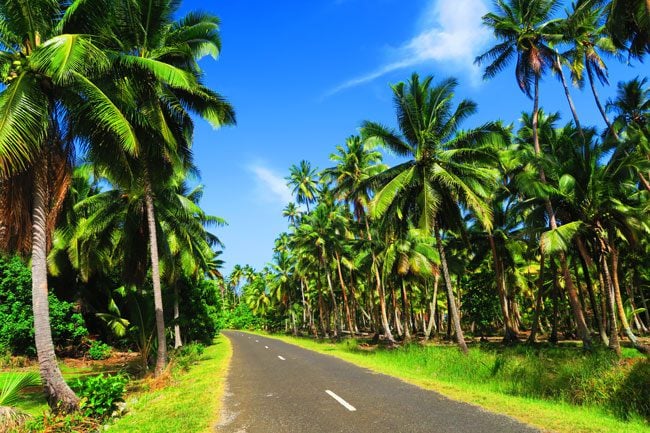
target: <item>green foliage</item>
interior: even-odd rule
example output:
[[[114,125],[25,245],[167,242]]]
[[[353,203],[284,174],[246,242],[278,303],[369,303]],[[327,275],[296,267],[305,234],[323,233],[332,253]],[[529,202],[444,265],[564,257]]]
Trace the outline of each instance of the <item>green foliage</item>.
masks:
[[[236,306],[234,310],[228,310],[222,311],[220,322],[223,328],[236,329],[261,330],[264,324],[264,319],[253,314],[252,310],[245,303],[241,303]]]
[[[106,359],[110,357],[112,348],[104,342],[97,340],[93,340],[87,353],[89,358],[96,360],[102,360]]]
[[[195,341],[200,342],[206,345],[210,344],[223,327],[219,317],[220,302],[217,288],[213,280],[201,280],[197,282],[186,281],[182,290],[182,302],[179,302],[180,310],[179,324],[185,341]]]
[[[99,424],[97,420],[87,417],[80,413],[66,414],[66,415],[47,412],[29,421],[18,431],[22,433],[73,433],[97,431]]]
[[[28,373],[22,373],[3,375],[0,381],[0,406],[14,406],[18,401],[20,392],[27,387],[40,385],[40,376],[36,373],[30,372]]]
[[[103,374],[85,379],[77,379],[70,385],[82,400],[81,407],[82,412],[85,416],[98,419],[105,419],[112,416],[118,408],[118,403],[123,402],[123,397],[125,393],[125,389],[128,379],[121,374],[105,376]]]
[[[483,336],[488,335],[493,329],[494,318],[501,316],[497,290],[495,286],[495,278],[493,272],[486,271],[484,272],[476,272],[465,279],[464,284],[466,291],[463,296],[463,319],[465,322],[474,323],[476,327],[476,334]]]
[[[179,368],[183,370],[188,371],[191,366],[194,365],[200,361],[205,351],[205,346],[201,344],[197,343],[192,343],[181,347],[174,352],[172,356],[173,361],[175,365]]]
[[[0,257],[0,346],[6,347],[14,354],[35,355],[35,350],[32,307],[31,309],[31,273],[27,266],[17,257],[7,258]],[[82,314],[75,312],[74,304],[60,300],[50,293],[49,298],[52,334],[55,345],[78,344],[87,333]]]

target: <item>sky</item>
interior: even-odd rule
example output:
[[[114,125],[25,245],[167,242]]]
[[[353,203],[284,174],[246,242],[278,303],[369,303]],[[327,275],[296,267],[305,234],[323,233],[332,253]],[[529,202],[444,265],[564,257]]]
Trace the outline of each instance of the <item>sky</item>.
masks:
[[[481,25],[481,17],[493,6],[490,0],[226,0],[210,1],[184,0],[181,11],[204,10],[219,16],[221,20],[222,53],[216,61],[211,58],[202,60],[206,84],[226,97],[236,109],[237,126],[214,130],[204,121],[197,118],[193,151],[205,190],[201,205],[208,213],[225,218],[229,226],[212,230],[226,245],[223,256],[226,274],[236,264],[249,264],[259,270],[271,259],[274,239],[288,227],[281,211],[292,198],[285,179],[290,166],[305,158],[320,170],[332,166],[329,156],[349,136],[357,133],[362,120],[372,120],[391,126],[396,125],[390,84],[407,80],[413,72],[434,76],[438,81],[454,75],[459,81],[457,99],[468,98],[478,103],[478,113],[461,125],[466,129],[494,119],[516,124],[523,111],[532,111],[532,102],[517,88],[512,65],[491,81],[482,81],[480,69],[473,64],[474,58],[495,43],[490,31]],[[565,122],[570,116],[561,85],[554,77],[546,77],[541,86],[541,105],[547,111],[560,111]],[[614,96],[617,81],[648,75],[642,64],[625,65],[614,59],[609,59],[611,86],[598,88],[603,100]],[[583,124],[605,127],[589,92],[573,88],[572,93]]]

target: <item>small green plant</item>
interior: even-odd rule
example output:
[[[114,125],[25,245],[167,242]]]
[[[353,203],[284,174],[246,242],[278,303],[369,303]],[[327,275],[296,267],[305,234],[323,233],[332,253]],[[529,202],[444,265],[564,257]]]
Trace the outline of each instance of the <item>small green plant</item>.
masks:
[[[86,417],[82,414],[78,413],[64,415],[64,414],[45,413],[27,422],[19,432],[32,433],[66,433],[89,432],[97,431],[100,426],[99,422],[94,419]]]
[[[111,353],[112,348],[108,345],[103,342],[98,340],[94,340],[91,344],[89,349],[87,353],[89,358],[96,360],[103,360],[109,358]]]
[[[77,393],[82,400],[81,405],[81,411],[85,416],[102,420],[114,416],[113,414],[119,409],[119,404],[123,402],[126,384],[128,380],[126,376],[119,374],[106,376],[102,375],[92,377],[85,379],[77,379],[72,383],[72,387]]]
[[[174,364],[179,368],[186,371],[193,365],[197,363],[201,358],[205,350],[205,346],[201,344],[197,343],[194,343],[183,346],[176,350],[173,356]]]

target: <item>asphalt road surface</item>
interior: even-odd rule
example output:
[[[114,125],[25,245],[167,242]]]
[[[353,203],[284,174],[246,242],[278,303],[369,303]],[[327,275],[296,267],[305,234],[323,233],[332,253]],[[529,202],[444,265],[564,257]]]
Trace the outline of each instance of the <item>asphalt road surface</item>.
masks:
[[[434,392],[422,389],[388,376],[375,373],[330,356],[323,355],[272,339],[235,331],[223,332],[232,342],[233,352],[223,410],[216,432],[233,433],[331,433],[337,432],[408,433],[434,432],[439,433],[491,433],[534,432],[538,430],[505,416],[490,413],[470,405],[450,400]]]

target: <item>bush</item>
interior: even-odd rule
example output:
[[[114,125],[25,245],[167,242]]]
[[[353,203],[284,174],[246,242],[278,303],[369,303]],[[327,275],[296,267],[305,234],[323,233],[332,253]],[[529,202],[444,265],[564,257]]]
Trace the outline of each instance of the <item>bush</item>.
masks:
[[[93,340],[88,350],[87,354],[90,359],[97,360],[102,360],[106,359],[110,357],[112,348],[108,345],[103,342],[98,340]]]
[[[183,346],[176,350],[173,355],[173,361],[176,366],[186,371],[189,370],[189,367],[197,363],[202,357],[205,350],[205,346],[201,344],[197,343],[193,343],[185,346]]]
[[[202,280],[197,282],[189,280],[185,280],[180,283],[179,291],[182,295],[182,302],[180,302],[180,312],[179,323],[183,339],[188,342],[199,342],[207,345],[211,344],[213,340],[221,329],[218,314],[220,307],[220,303],[217,286],[215,282],[210,280]],[[172,309],[170,305],[169,312]]]
[[[0,346],[7,348],[15,355],[35,355],[35,349],[31,292],[31,276],[30,271],[24,263],[17,257],[9,258],[0,257]],[[52,335],[55,345],[79,344],[83,336],[88,334],[81,314],[75,312],[74,304],[61,301],[51,293],[49,297]]]
[[[84,416],[102,420],[114,416],[114,414],[119,408],[119,403],[123,403],[126,384],[128,380],[125,376],[118,374],[113,376],[109,375],[106,376],[102,375],[92,377],[85,379],[76,379],[71,386],[82,400],[81,406],[81,410]]]

